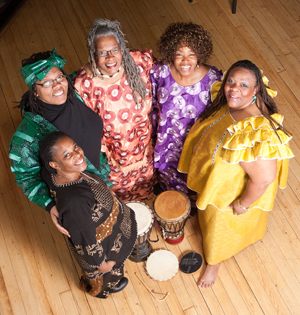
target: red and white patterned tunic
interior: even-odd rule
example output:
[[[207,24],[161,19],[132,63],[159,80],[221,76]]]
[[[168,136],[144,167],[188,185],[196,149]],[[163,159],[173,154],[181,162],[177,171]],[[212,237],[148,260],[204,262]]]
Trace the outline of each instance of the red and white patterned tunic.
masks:
[[[102,143],[105,148],[105,152],[108,158],[108,163],[111,169],[109,179],[114,186],[113,190],[123,201],[134,200],[140,200],[146,198],[150,199],[153,195],[152,188],[154,184],[153,149],[151,137],[152,129],[150,118],[150,112],[152,103],[151,88],[151,83],[149,73],[153,63],[152,53],[149,49],[142,51],[132,51],[130,52],[140,70],[140,75],[146,84],[147,90],[147,97],[138,106],[134,101],[133,96],[125,75],[118,81],[112,84],[104,84],[102,80],[98,77],[92,78],[82,67],[79,71],[75,79],[75,86],[88,107],[94,110],[102,118],[104,125]]]

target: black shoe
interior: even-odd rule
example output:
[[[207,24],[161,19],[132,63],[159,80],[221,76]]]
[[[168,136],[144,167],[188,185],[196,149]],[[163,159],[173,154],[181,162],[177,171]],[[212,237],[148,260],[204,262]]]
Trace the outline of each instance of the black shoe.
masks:
[[[128,283],[128,279],[125,277],[123,277],[118,283],[115,287],[113,291],[112,292],[112,293],[116,293],[122,290],[126,287]]]

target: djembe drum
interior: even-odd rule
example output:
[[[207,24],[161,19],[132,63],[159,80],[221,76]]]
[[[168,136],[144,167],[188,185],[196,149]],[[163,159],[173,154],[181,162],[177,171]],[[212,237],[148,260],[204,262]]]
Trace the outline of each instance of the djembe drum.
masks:
[[[179,267],[179,263],[177,258],[171,251],[165,250],[157,250],[151,254],[147,260],[146,265],[146,270],[149,276],[153,279],[157,281],[165,281],[169,280],[174,277],[177,272]]]
[[[134,202],[130,201],[125,204],[132,209],[135,213],[137,223],[138,237],[134,248],[129,258],[131,261],[138,262],[145,261],[152,251],[151,245],[149,242],[149,238],[154,221],[154,217],[153,212],[147,205],[141,202],[136,201]]]
[[[154,215],[159,224],[161,228],[163,237],[168,243],[173,244],[178,244],[183,240],[184,236],[184,227],[191,210],[190,202],[188,198],[181,192],[175,191],[169,190],[171,191],[166,191],[159,194],[155,201],[154,206],[155,211]]]

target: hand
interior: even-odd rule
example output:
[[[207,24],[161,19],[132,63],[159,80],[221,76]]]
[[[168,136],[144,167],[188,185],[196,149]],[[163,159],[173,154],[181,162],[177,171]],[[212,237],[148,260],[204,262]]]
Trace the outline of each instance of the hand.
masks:
[[[102,152],[106,153],[107,149],[106,151],[106,145],[102,143],[101,146],[101,152]]]
[[[98,266],[98,270],[102,273],[105,273],[110,272],[116,263],[115,261],[108,261],[104,262],[99,268]]]
[[[246,213],[248,211],[243,209],[239,206],[238,200],[234,200],[228,207],[228,208],[232,208],[234,216],[235,215],[242,215]]]
[[[50,215],[53,222],[56,227],[61,233],[67,235],[65,236],[71,237],[68,231],[64,228],[58,223],[59,214],[56,206],[53,206],[50,211]]]

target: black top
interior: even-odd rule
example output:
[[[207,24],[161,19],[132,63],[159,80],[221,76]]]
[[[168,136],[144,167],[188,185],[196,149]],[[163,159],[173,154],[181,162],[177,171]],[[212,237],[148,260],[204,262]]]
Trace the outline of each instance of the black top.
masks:
[[[122,266],[134,247],[137,236],[137,225],[134,212],[117,198],[101,178],[88,172],[83,172],[91,179],[88,180],[83,177],[76,182],[61,185],[57,184],[54,179],[46,169],[42,167],[42,177],[49,187],[50,192],[56,203],[59,214],[59,223],[68,230],[71,236],[71,241],[80,257],[79,265],[84,269],[87,269],[99,266],[106,260],[112,260],[116,261],[116,268]]]
[[[61,105],[51,105],[38,100],[38,102],[43,112],[43,117],[52,124],[60,131],[64,132],[78,144],[83,150],[85,155],[94,166],[99,170],[101,145],[101,141],[103,130],[103,121],[98,115],[85,105],[81,100],[74,96],[72,102],[68,101]]]

